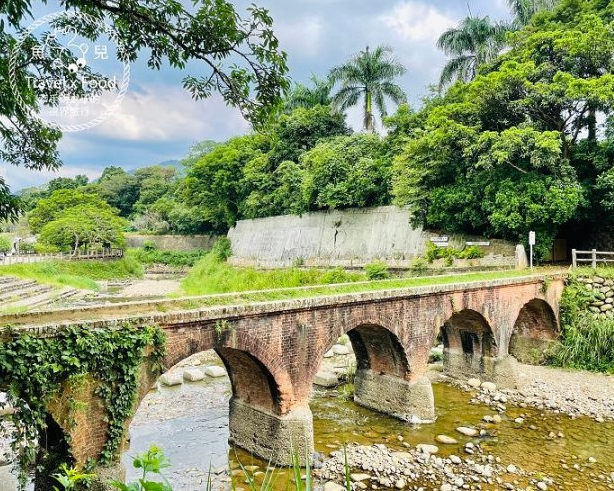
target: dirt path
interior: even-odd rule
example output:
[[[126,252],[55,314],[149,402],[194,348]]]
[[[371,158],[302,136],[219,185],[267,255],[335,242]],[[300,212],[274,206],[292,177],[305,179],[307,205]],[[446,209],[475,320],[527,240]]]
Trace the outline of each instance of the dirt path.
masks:
[[[172,279],[152,280],[154,279],[145,279],[133,282],[119,293],[119,296],[126,297],[162,296],[179,291],[180,289],[180,281]]]

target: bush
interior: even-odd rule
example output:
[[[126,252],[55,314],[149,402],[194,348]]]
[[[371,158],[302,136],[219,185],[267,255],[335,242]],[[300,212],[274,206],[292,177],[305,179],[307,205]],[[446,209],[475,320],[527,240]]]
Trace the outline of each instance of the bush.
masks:
[[[9,252],[12,250],[12,242],[9,238],[4,236],[0,236],[0,253],[4,253]]]
[[[163,264],[178,267],[193,266],[203,257],[208,253],[204,250],[182,251],[173,251],[159,250],[155,248],[151,249],[150,247],[146,249],[145,244],[139,249],[132,250],[128,253],[142,264]]]
[[[144,251],[149,252],[157,250],[158,248],[156,244],[153,240],[147,240],[144,241],[141,247]]]
[[[427,262],[424,258],[420,257],[416,257],[411,261],[410,265],[410,269],[412,273],[416,274],[420,274],[426,272],[428,269],[428,264]]]
[[[438,259],[445,259],[446,265],[451,265],[454,257],[456,257],[458,253],[456,250],[450,247],[442,247],[438,246],[431,242],[429,242],[426,249],[425,257],[429,264]]]
[[[391,277],[387,264],[381,261],[375,261],[365,266],[365,274],[369,280],[378,280],[387,279]]]
[[[220,237],[216,242],[213,247],[211,252],[213,256],[221,262],[225,262],[232,254],[231,241],[226,237]]]
[[[484,252],[477,246],[470,246],[459,252],[457,257],[460,259],[478,259],[484,257]]]
[[[356,274],[349,273],[343,269],[339,267],[326,271],[321,278],[321,282],[325,284],[329,284],[344,283],[356,281]]]

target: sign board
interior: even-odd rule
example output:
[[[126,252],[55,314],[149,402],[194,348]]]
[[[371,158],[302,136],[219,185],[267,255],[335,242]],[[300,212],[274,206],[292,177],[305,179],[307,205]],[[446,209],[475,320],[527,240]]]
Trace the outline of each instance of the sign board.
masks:
[[[481,241],[483,242],[477,241],[473,242],[469,241],[465,243],[468,246],[490,246],[490,241]]]
[[[436,243],[442,242],[446,242],[446,244],[449,240],[450,239],[446,236],[441,236],[443,237],[432,237],[430,238],[431,242],[438,242]]]
[[[529,245],[531,245],[532,246],[536,244],[536,235],[534,231],[530,231],[529,234]]]

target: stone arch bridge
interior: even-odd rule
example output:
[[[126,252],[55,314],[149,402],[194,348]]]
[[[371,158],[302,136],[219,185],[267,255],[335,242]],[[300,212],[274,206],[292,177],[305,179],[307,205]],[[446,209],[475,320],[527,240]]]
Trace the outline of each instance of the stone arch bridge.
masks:
[[[559,304],[564,282],[561,277],[527,276],[487,281],[412,288],[405,288],[229,306],[211,307],[142,314],[144,307],[138,303],[24,314],[12,320],[24,324],[13,328],[51,337],[64,325],[77,322],[95,327],[112,327],[127,319],[147,324],[156,323],[165,330],[168,339],[165,366],[172,366],[194,353],[214,349],[222,359],[228,371],[233,390],[230,406],[230,433],[232,442],[256,455],[280,464],[289,464],[291,445],[303,455],[313,449],[313,428],[309,400],[313,381],[325,354],[342,334],[348,334],[356,354],[358,367],[355,382],[355,401],[367,407],[409,421],[432,421],[436,416],[432,388],[425,374],[431,347],[440,333],[444,343],[444,367],[449,374],[463,377],[476,376],[507,387],[514,384],[514,355],[521,359],[531,350],[539,350],[557,338]],[[68,431],[73,454],[78,463],[98,457],[107,440],[103,409],[90,404],[90,410],[75,416]],[[142,369],[139,402],[145,395],[158,375]],[[66,409],[59,398],[49,410],[56,420],[66,419]],[[93,398],[92,392],[82,397]],[[8,323],[5,315],[0,323]]]

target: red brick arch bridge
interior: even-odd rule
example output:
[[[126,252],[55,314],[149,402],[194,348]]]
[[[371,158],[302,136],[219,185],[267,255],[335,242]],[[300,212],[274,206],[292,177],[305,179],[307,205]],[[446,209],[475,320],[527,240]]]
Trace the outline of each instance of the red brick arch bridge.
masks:
[[[228,371],[233,390],[230,406],[230,435],[233,443],[257,455],[281,464],[288,464],[290,445],[307,452],[313,449],[313,428],[309,400],[313,382],[324,355],[342,334],[348,334],[357,357],[355,399],[359,404],[408,421],[430,421],[436,417],[432,388],[425,374],[430,350],[438,334],[443,332],[445,370],[453,375],[478,377],[505,386],[514,385],[514,354],[520,357],[528,351],[538,349],[558,336],[559,303],[564,284],[562,277],[527,276],[479,282],[387,290],[199,309],[142,314],[130,313],[130,304],[26,315],[27,324],[17,328],[51,337],[65,323],[74,323],[79,317],[94,327],[111,327],[126,318],[162,326],[167,335],[166,366],[172,366],[194,353],[214,349],[222,359]],[[107,441],[103,409],[90,404],[88,412],[75,415],[69,431],[73,454],[78,462],[97,457]],[[66,418],[68,409],[60,396],[52,405],[50,412],[58,421]],[[140,398],[144,397],[156,377],[142,370]],[[114,318],[105,317],[105,309],[116,314]],[[94,397],[90,392],[81,397]]]

